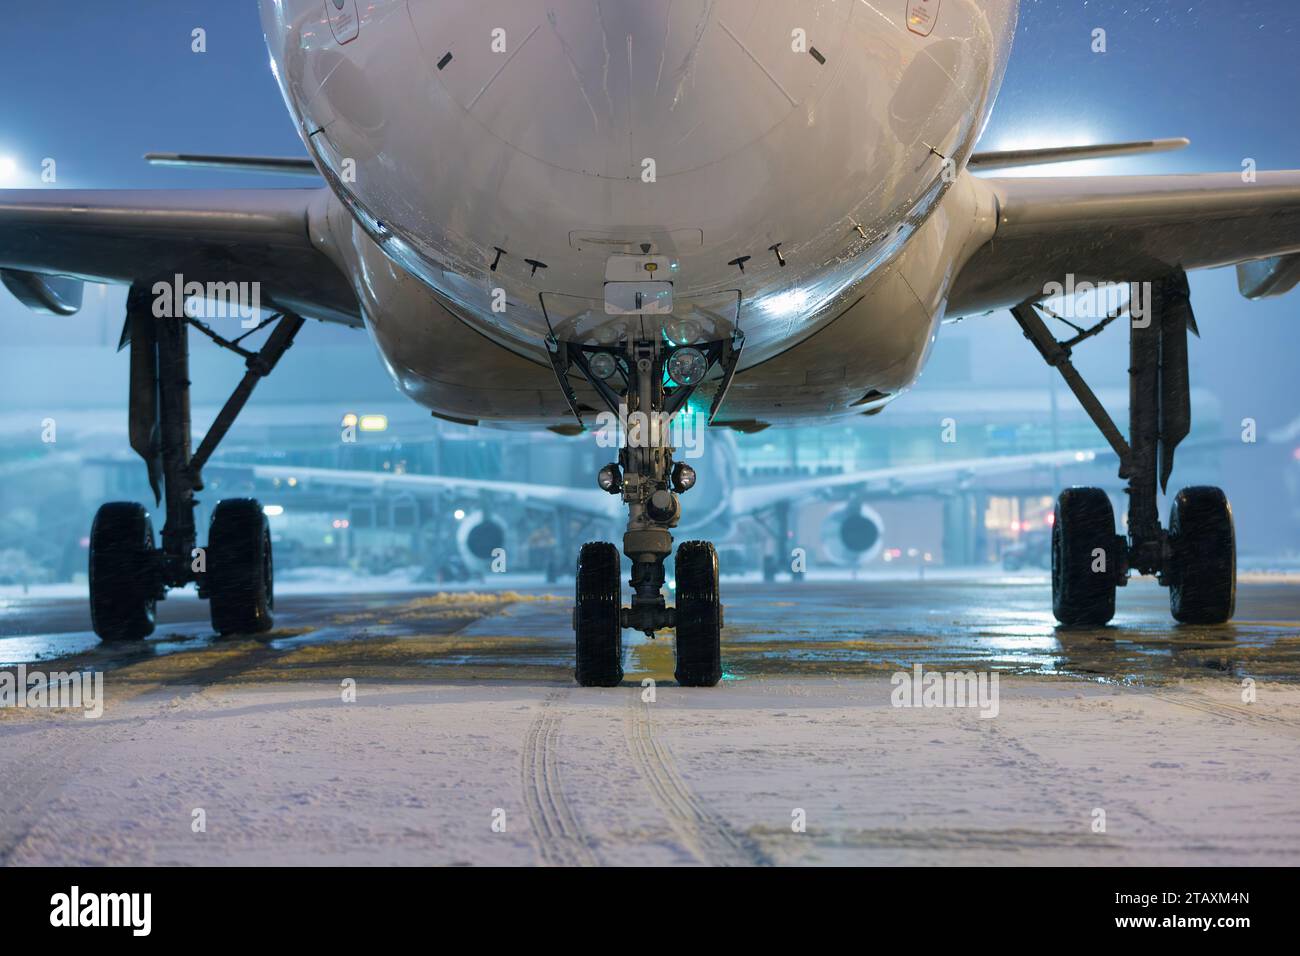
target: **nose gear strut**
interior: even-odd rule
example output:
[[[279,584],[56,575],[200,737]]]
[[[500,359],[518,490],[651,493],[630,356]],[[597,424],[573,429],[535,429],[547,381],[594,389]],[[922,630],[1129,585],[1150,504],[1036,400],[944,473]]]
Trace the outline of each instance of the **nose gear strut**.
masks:
[[[674,459],[669,426],[711,370],[719,367],[723,373],[709,411],[709,422],[716,415],[733,378],[744,339],[738,330],[727,340],[695,345],[674,345],[661,338],[639,338],[611,346],[582,345],[550,338],[547,343],[552,363],[575,418],[583,422],[576,395],[567,377],[574,368],[594,387],[622,430],[618,461],[602,468],[597,483],[609,493],[621,496],[629,511],[622,551],[632,563],[630,605],[619,610],[621,628],[641,631],[651,637],[661,630],[677,628],[678,679],[681,683],[711,685],[721,678],[720,666],[706,663],[717,660],[718,633],[722,624],[722,608],[717,602],[717,561],[711,545],[699,541],[682,546],[681,552],[691,549],[688,573],[693,580],[684,583],[679,559],[678,592],[688,586],[695,602],[711,600],[716,612],[702,613],[692,605],[690,626],[683,630],[680,609],[667,606],[664,594],[665,562],[673,550],[672,531],[681,517],[681,497],[694,483],[694,469]],[[611,673],[611,661],[599,666],[586,659],[587,649],[596,645],[607,655],[622,652],[607,640],[584,640],[583,622],[592,619],[583,601],[609,603],[610,594],[594,595],[590,588],[578,590],[575,617],[579,654],[578,679],[584,684],[583,673]],[[671,378],[673,369],[690,368],[690,383],[678,383]],[[705,661],[701,666],[685,666],[682,661]]]

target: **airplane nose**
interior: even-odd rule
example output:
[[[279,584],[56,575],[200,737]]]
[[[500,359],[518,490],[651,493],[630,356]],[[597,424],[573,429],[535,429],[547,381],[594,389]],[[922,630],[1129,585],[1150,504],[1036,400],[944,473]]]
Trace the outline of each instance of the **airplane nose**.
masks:
[[[772,4],[750,0],[560,0],[538,5],[510,0],[476,0],[472,3],[410,4],[411,15],[424,53],[444,91],[499,140],[557,169],[614,179],[662,177],[717,163],[764,136],[811,96],[842,36],[849,5],[821,0],[784,0],[782,20],[806,20],[806,27],[778,31],[764,27],[761,9]],[[791,55],[796,42],[814,46],[817,55]]]

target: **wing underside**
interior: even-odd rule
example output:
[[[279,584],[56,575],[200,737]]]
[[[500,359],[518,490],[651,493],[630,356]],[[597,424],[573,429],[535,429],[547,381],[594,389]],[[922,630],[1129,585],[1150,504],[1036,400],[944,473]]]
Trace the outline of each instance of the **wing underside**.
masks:
[[[1300,171],[1261,172],[1251,178],[1239,173],[1129,177],[979,179],[979,187],[991,190],[997,210],[995,230],[963,266],[949,296],[949,316],[975,314],[1045,298],[1047,286],[1073,276],[1080,282],[1125,282],[1158,279],[1175,271],[1238,265],[1242,292],[1252,297],[1285,293],[1300,277],[1293,257],[1300,253]]]
[[[356,299],[344,275],[312,241],[308,227],[310,207],[325,194],[324,188],[259,190],[0,190],[0,269],[11,289],[31,291],[34,299],[47,298],[57,303],[59,287],[39,277],[68,277],[85,281],[127,284],[172,281],[177,274],[198,283],[257,282],[263,305],[290,309],[306,317],[355,325],[361,322]]]

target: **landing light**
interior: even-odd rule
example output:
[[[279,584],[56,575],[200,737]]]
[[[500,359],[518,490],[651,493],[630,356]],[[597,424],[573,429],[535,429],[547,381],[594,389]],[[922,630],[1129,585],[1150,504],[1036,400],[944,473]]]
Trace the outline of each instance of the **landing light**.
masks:
[[[676,384],[686,386],[695,385],[703,379],[708,370],[708,363],[703,353],[698,349],[691,347],[677,349],[669,359],[667,367],[668,374]]]
[[[283,506],[277,505],[265,505],[263,509],[264,514],[270,517],[276,517],[281,515],[285,512]]]
[[[387,430],[388,426],[388,420],[386,415],[364,415],[360,417],[359,424],[360,430],[366,432],[382,432]]]
[[[462,509],[456,509],[454,512],[454,516],[455,520],[460,521],[464,519],[467,513]]]
[[[605,352],[599,352],[591,355],[587,363],[592,374],[598,378],[604,380],[610,378],[617,371],[617,361],[612,354]]]
[[[674,490],[680,493],[688,491],[695,485],[697,478],[695,470],[689,465],[683,462],[677,462],[674,466],[671,477]]]
[[[618,494],[622,488],[622,481],[621,470],[617,464],[611,463],[605,466],[599,471],[597,479],[599,487],[610,494]]]
[[[672,344],[681,346],[691,344],[699,340],[701,336],[701,328],[698,322],[688,319],[684,319],[669,324],[664,331],[665,336]]]

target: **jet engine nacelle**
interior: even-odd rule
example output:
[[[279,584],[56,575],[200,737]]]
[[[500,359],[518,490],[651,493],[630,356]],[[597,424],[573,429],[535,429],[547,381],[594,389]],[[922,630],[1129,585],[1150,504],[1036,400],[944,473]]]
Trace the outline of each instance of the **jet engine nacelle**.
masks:
[[[506,524],[499,518],[479,510],[466,515],[459,523],[456,538],[458,550],[467,567],[473,570],[485,570],[490,567],[498,550],[507,548],[508,532]]]
[[[847,503],[829,513],[822,525],[822,542],[824,552],[838,565],[855,566],[867,563],[877,557],[883,549],[884,522],[873,509],[862,503]]]

